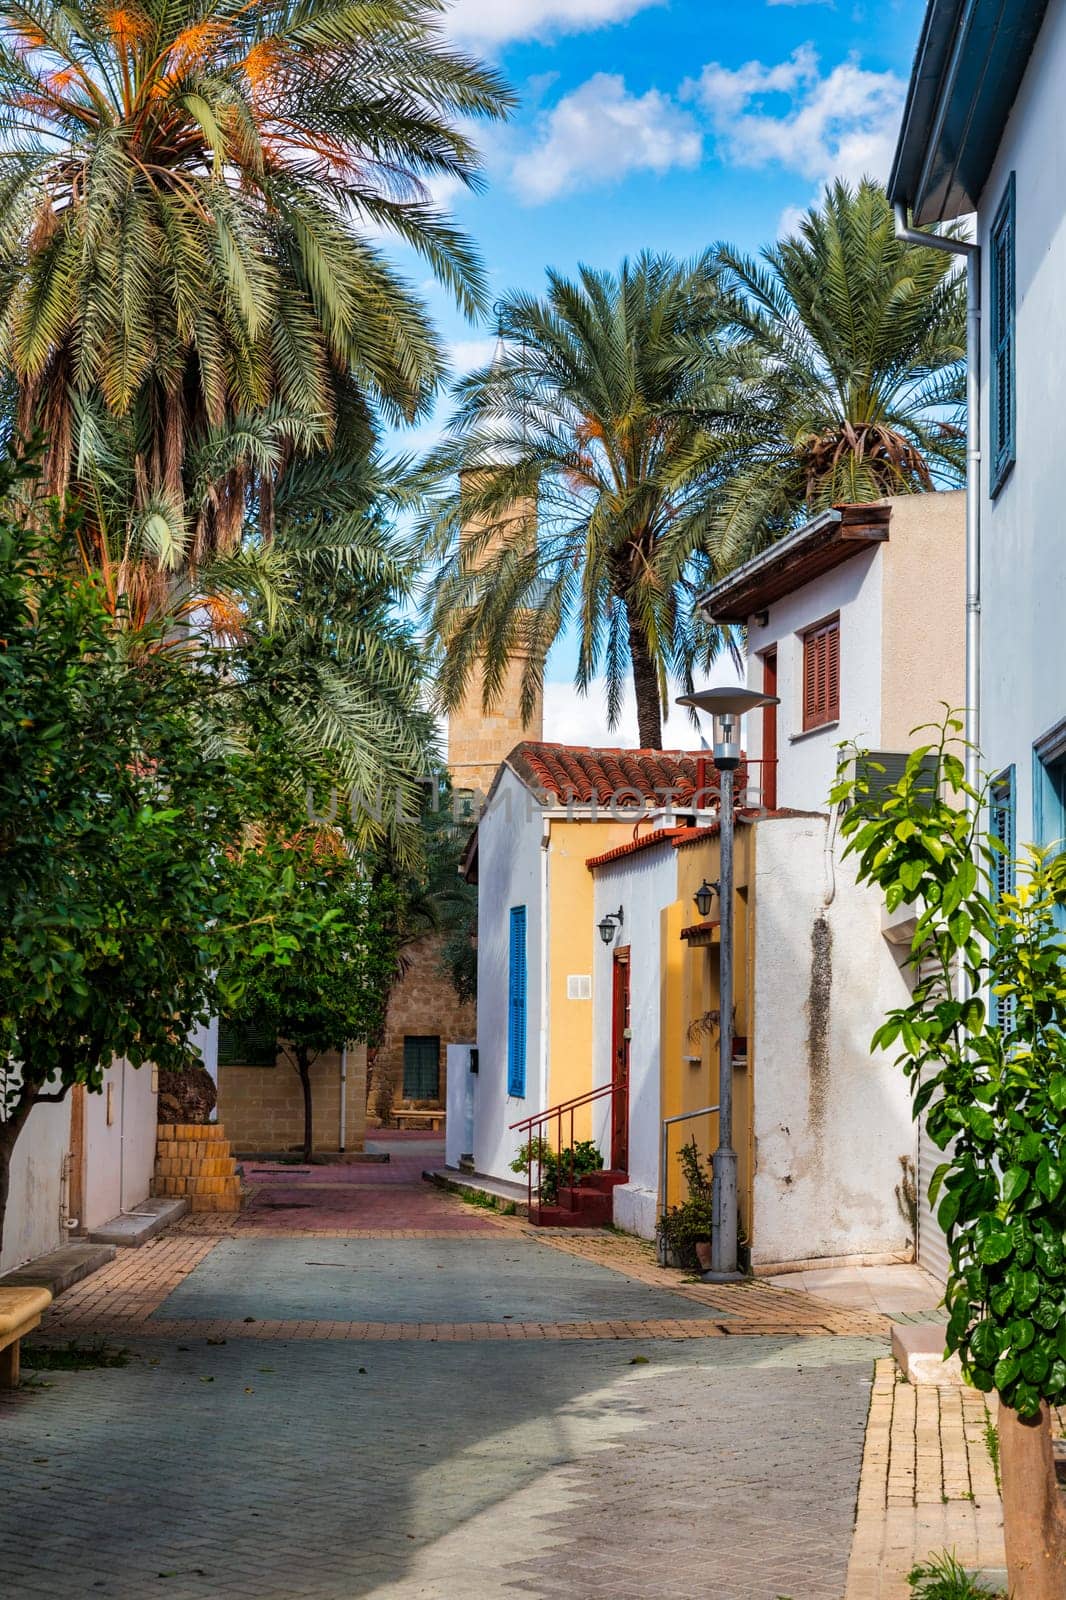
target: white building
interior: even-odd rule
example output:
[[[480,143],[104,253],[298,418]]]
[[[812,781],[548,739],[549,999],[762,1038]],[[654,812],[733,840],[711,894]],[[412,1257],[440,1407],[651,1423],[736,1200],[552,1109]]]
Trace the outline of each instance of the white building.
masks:
[[[899,497],[873,506],[847,506],[826,512],[732,573],[701,600],[713,620],[747,625],[749,685],[779,696],[780,704],[749,717],[746,741],[765,805],[825,811],[842,747],[853,744],[880,754],[889,778],[917,742],[916,727],[943,719],[945,707],[960,708],[964,692],[964,496],[961,491]],[[943,1276],[946,1258],[942,1235],[922,1198],[940,1153],[910,1127],[909,1101],[900,1071],[869,1052],[869,1039],[887,1009],[904,1001],[910,982],[897,926],[883,916],[879,891],[856,887],[852,865],[842,857],[834,816],[828,815],[819,871],[824,884],[814,922],[811,918],[809,844],[794,854],[778,851],[776,890],[768,882],[762,827],[756,849],[760,921],[773,917],[776,937],[760,940],[764,993],[803,994],[798,972],[785,983],[784,965],[822,939],[826,950],[823,988],[831,994],[822,1056],[829,1086],[818,1093],[831,1118],[849,1100],[857,1137],[849,1149],[844,1123],[831,1136],[843,1211],[845,1193],[885,1196],[885,1156],[892,1141],[914,1160],[918,1191],[918,1250],[924,1263]],[[813,964],[805,1016],[781,1002],[778,1027],[756,1083],[756,1109],[765,1104],[767,1071],[785,1094],[780,1119],[802,1167],[804,1142],[814,1155],[819,1134],[810,1113],[815,1085],[808,1083],[808,1112],[787,1090],[801,1061],[815,1064],[809,1041],[817,974]],[[883,1117],[893,1130],[887,1145],[870,1136],[872,1122]],[[812,1189],[802,1226],[814,1228],[818,1190]],[[765,1142],[756,1152],[756,1199],[759,1169],[769,1153]],[[759,1013],[760,972],[753,979]]]
[[[1063,90],[1066,80],[1066,7],[1061,0],[978,0],[959,21],[959,6],[946,0],[928,4],[890,184],[890,198],[920,225],[954,220],[975,212],[982,301],[978,358],[980,374],[980,466],[971,483],[979,514],[980,559],[972,564],[971,585],[980,609],[978,735],[985,771],[997,777],[997,800],[1008,816],[997,819],[1020,842],[1054,843],[1066,837],[1066,564],[1062,561],[1061,479],[1066,387],[1066,166],[1061,158]]]

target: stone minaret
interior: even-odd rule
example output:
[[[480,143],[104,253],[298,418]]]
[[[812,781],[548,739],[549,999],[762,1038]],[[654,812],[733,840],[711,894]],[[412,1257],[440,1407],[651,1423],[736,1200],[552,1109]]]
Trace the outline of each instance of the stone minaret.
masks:
[[[482,675],[479,669],[472,671],[462,703],[448,716],[448,765],[455,790],[487,793],[500,762],[524,739],[539,741],[543,736],[543,701],[539,695],[530,721],[524,724],[520,710],[522,677],[527,657],[516,654],[509,663],[500,695],[487,713],[482,707]],[[531,537],[535,536],[537,505],[533,501],[515,506],[514,518],[529,527]],[[492,472],[493,466],[505,464],[504,445],[498,458],[488,457],[461,477],[468,482],[476,475]],[[471,517],[464,519],[459,544],[477,532],[478,523]],[[502,338],[498,343],[493,365],[503,358]]]
[[[526,662],[525,655],[515,655],[509,662],[501,693],[486,713],[482,705],[482,675],[479,667],[472,671],[462,702],[448,717],[448,765],[455,790],[487,793],[499,765],[517,744],[526,739],[538,741],[543,737],[543,701],[539,694],[530,722],[523,723],[520,707],[522,677]],[[535,504],[516,508],[515,517],[533,520],[536,515]],[[476,522],[465,522],[461,539],[476,531]],[[472,469],[478,472],[492,471],[489,465]]]

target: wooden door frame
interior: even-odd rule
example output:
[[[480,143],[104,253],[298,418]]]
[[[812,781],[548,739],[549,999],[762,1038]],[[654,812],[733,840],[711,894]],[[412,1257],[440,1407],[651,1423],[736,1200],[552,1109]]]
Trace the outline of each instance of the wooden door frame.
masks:
[[[612,972],[612,1054],[612,1081],[622,1085],[611,1098],[611,1170],[628,1172],[629,1116],[630,1039],[624,1035],[630,1020],[632,963],[631,946],[621,946],[613,951]],[[625,1064],[624,1074],[618,1071],[623,1052]],[[625,998],[624,1006],[620,1003],[623,993]],[[624,981],[619,977],[624,971]]]
[[[763,707],[762,718],[760,801],[765,810],[777,809],[778,738],[778,704],[770,704]],[[778,690],[778,648],[776,644],[762,653],[763,693],[776,697]]]
[[[71,1219],[76,1222],[76,1226],[67,1230],[70,1235],[85,1232],[85,1141],[86,1089],[83,1084],[75,1084],[70,1091],[70,1117],[66,1195],[66,1220]]]

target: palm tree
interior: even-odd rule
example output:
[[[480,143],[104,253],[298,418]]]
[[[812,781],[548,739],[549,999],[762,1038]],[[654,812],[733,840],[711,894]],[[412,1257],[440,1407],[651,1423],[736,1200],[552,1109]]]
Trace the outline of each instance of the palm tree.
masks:
[[[409,419],[425,405],[441,373],[441,351],[421,304],[371,237],[386,232],[419,250],[469,314],[484,303],[484,280],[471,245],[430,199],[435,177],[478,186],[477,156],[462,123],[504,115],[511,99],[499,76],[449,47],[440,31],[441,0],[139,0],[109,9],[85,0],[0,0],[0,348],[18,383],[17,433],[44,429],[48,484],[62,490],[77,474],[101,411],[130,420],[136,440],[138,504],[177,526],[184,518],[186,456],[234,420],[274,409],[280,459],[269,473],[254,449],[227,464],[190,535],[199,557],[227,548],[239,534],[252,488],[267,523],[278,474],[299,450],[331,445],[343,416],[369,404]]]
[[[763,251],[761,264],[723,245],[715,253],[731,321],[737,372],[729,415],[712,415],[685,470],[705,474],[718,502],[717,540],[724,560],[745,556],[820,508],[960,484],[965,474],[965,285],[949,255],[900,241],[895,235],[892,212],[882,187],[867,179],[855,191],[840,181],[827,191],[822,207],[808,212],[796,233]],[[704,358],[694,349],[690,358],[697,372]]]
[[[633,675],[641,746],[661,747],[663,710],[672,677],[690,689],[695,667],[708,665],[728,638],[695,615],[692,600],[713,569],[713,507],[704,482],[676,471],[696,450],[705,414],[723,399],[726,367],[715,356],[722,315],[715,269],[707,255],[687,264],[646,253],[614,274],[580,267],[576,282],[549,271],[547,298],[512,293],[500,307],[501,341],[492,364],[458,386],[458,407],[444,442],[424,465],[432,492],[419,541],[437,557],[430,624],[442,652],[439,695],[446,709],[458,704],[477,664],[482,663],[485,707],[499,696],[509,660],[522,658],[522,710],[529,715],[540,687],[546,654],[562,630],[573,622],[580,641],[575,683],[586,692],[601,668],[605,675],[609,723],[618,722],[627,672]],[[687,358],[697,346],[704,354],[698,367]]]

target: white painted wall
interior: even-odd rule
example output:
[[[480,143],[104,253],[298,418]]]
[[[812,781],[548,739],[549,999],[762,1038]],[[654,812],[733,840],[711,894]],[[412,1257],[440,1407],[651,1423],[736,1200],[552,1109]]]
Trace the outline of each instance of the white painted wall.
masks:
[[[480,820],[478,834],[479,929],[478,941],[478,1026],[479,1072],[474,1081],[474,1161],[477,1172],[515,1181],[509,1165],[522,1140],[509,1130],[509,1124],[544,1109],[548,1036],[544,1012],[547,931],[544,914],[547,853],[542,848],[543,812],[513,773],[506,769]],[[507,1094],[509,910],[521,904],[527,907],[527,1026],[526,1097],[520,1100]]]
[[[57,1105],[38,1105],[32,1111],[15,1146],[10,1177],[10,1186],[0,1258],[0,1273],[66,1244],[68,1236],[63,1224],[63,1163],[69,1147],[70,1110],[69,1098]]]
[[[596,922],[622,904],[626,918],[621,942],[630,945],[631,1019],[629,1120],[629,1181],[613,1190],[615,1225],[649,1239],[654,1237],[657,1218],[661,1100],[660,1051],[661,949],[661,910],[677,898],[677,853],[669,842],[594,869]],[[594,1085],[612,1081],[612,950],[598,943],[593,988],[594,1022]],[[609,1150],[609,1100],[603,1102],[596,1134],[605,1153]]]
[[[990,228],[1011,172],[1016,174],[1016,465],[994,502],[989,496],[989,316],[983,318],[982,379],[982,750],[990,772],[1016,766],[1019,843],[1032,838],[1032,744],[1066,715],[1066,563],[1062,558],[1062,459],[1066,382],[1066,165],[1061,158],[1063,86],[1066,82],[1066,6],[1049,7],[981,202],[978,235],[983,254],[985,307],[989,307],[988,242]]]
[[[218,1090],[218,1042],[219,1020],[216,1016],[210,1018],[207,1023],[194,1028],[190,1036],[190,1042],[199,1052],[205,1067]],[[209,1120],[217,1121],[217,1106]]]
[[[913,1155],[914,1139],[906,1082],[887,1056],[870,1056],[869,1039],[886,1008],[903,1000],[908,986],[890,947],[881,936],[879,899],[854,884],[851,866],[836,859],[827,873],[825,819],[768,820],[757,826],[755,867],[754,1078],[755,1163],[752,1254],[754,1265],[840,1255],[880,1254],[905,1249],[912,1234],[893,1193],[901,1177],[900,1157]],[[813,947],[818,916],[824,916],[830,942],[828,962]],[[820,1036],[818,1018],[828,1017]]]
[[[458,1168],[460,1160],[464,1155],[472,1155],[474,1147],[474,1086],[477,1078],[470,1070],[470,1060],[473,1046],[461,1043],[449,1043],[446,1047],[446,1094],[445,1159],[447,1167]]]
[[[87,1230],[97,1228],[124,1210],[131,1210],[148,1197],[154,1168],[157,1126],[156,1093],[152,1086],[153,1072],[149,1065],[137,1069],[118,1059],[105,1074],[102,1093],[87,1093],[85,1104],[85,1215],[82,1221]]]
[[[863,552],[772,605],[765,626],[750,625],[748,643],[748,684],[761,691],[763,686],[762,653],[776,644],[778,653],[778,805],[802,809],[824,809],[835,774],[839,743],[846,738],[877,747],[881,718],[881,616],[882,594],[880,549]],[[802,727],[802,692],[803,632],[839,611],[840,619],[840,722],[804,733]],[[754,759],[762,756],[762,718],[757,713],[746,718],[745,745]]]

